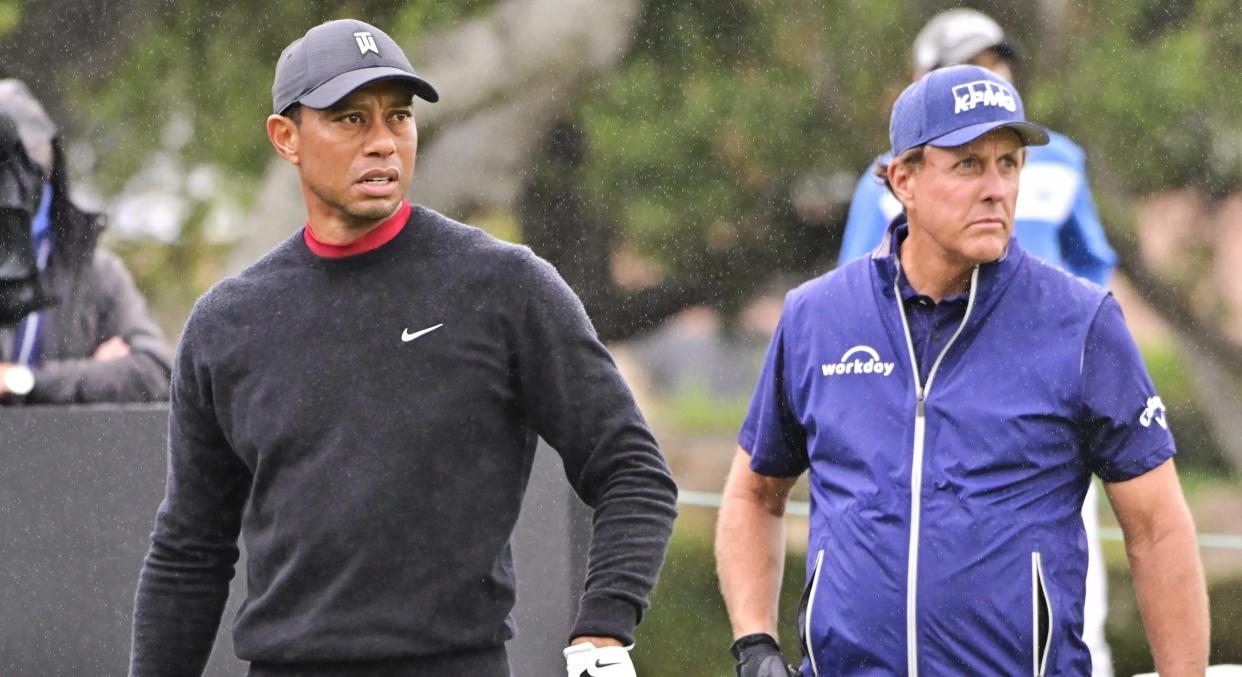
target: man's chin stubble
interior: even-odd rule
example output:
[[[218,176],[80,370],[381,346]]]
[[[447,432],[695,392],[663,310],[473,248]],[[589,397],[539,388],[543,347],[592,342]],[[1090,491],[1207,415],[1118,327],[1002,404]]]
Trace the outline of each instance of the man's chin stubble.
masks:
[[[346,211],[353,227],[368,227],[374,225],[376,221],[381,221],[393,215],[400,206],[401,199],[397,198],[393,203],[386,205],[359,205]]]

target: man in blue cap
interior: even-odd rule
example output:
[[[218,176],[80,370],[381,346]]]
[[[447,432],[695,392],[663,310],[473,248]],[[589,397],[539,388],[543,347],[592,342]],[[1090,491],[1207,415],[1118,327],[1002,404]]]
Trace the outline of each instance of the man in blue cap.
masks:
[[[1049,143],[1029,148],[1022,172],[1024,188],[1015,207],[1013,232],[1026,252],[1078,276],[1106,286],[1117,262],[1097,213],[1087,175],[1085,152],[1067,136],[1048,130]],[[977,10],[957,7],[938,13],[919,31],[912,45],[913,78],[917,79],[934,68],[963,64],[982,65],[1013,84],[1015,67],[1021,63],[1021,54],[996,21]],[[1107,576],[1100,545],[1097,491],[1094,482],[1084,501],[1082,514],[1088,541],[1089,559],[1085,599],[1083,636],[1093,655],[1093,677],[1112,677],[1111,650],[1104,635],[1108,601]],[[872,170],[861,176],[852,197],[838,261],[842,264],[868,253],[882,241],[888,223],[903,207]],[[876,161],[888,163],[887,154]]]
[[[1098,284],[1106,285],[1116,263],[1116,255],[1109,244],[1095,207],[1085,168],[1085,155],[1082,149],[1066,136],[1049,130],[1049,143],[1029,149],[1024,170],[1026,188],[1016,207],[1014,233],[1027,252]],[[912,48],[914,79],[933,69],[952,65],[967,64],[981,65],[1012,83],[1020,56],[999,25],[988,16],[969,8],[954,8],[935,15],[917,35]],[[870,172],[861,178],[852,199],[839,258],[841,264],[870,252],[882,238],[888,223],[902,208],[894,196]]]
[[[509,543],[540,436],[559,452],[572,488],[595,510],[587,579],[564,658],[569,677],[635,677],[628,649],[659,571],[675,514],[676,489],[653,436],[574,294],[550,265],[530,252],[406,201],[417,144],[412,98],[435,102],[439,93],[414,72],[400,47],[379,28],[343,19],[318,26],[286,48],[278,60],[267,132],[273,148],[299,172],[308,216],[306,226],[242,273],[215,286],[198,302],[185,328],[173,372],[168,481],[137,591],[131,670],[132,676],[200,675],[212,645],[243,535],[247,546],[247,597],[233,624],[234,648],[253,676],[507,676],[506,641],[514,636],[515,579]]]
[[[1101,477],[1125,535],[1141,611],[1160,675],[1203,675],[1209,638],[1206,593],[1191,519],[1171,459],[1175,450],[1164,412],[1115,300],[1105,291],[1025,253],[1012,234],[1020,176],[1028,145],[1047,143],[1047,132],[1026,120],[1020,96],[1007,81],[978,66],[956,66],[932,71],[904,90],[894,107],[890,127],[893,160],[882,167],[883,178],[903,207],[877,250],[790,292],[742,429],[719,520],[717,554],[722,589],[733,625],[739,676],[868,674],[1090,674],[1092,659],[1081,637],[1086,544],[1079,512],[1092,474]],[[786,666],[775,637],[777,595],[783,562],[783,511],[796,478],[809,470],[811,507],[806,586],[797,624],[805,658],[799,671]]]

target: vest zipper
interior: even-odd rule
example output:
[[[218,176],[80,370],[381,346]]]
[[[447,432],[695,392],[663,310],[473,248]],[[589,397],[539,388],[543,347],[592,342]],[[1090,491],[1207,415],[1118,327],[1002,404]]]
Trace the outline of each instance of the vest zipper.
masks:
[[[800,622],[799,633],[803,651],[809,662],[813,676],[818,677],[819,673],[816,659],[813,653],[812,632],[812,617],[814,604],[825,551],[821,548],[817,554],[811,577],[804,596],[801,612],[799,618]]]
[[[963,318],[957,329],[941,351],[929,371],[926,385],[922,384],[919,367],[900,288],[901,271],[899,262],[894,284],[895,299],[898,306],[910,359],[917,401],[915,417],[911,483],[910,533],[908,546],[906,636],[907,644],[907,672],[909,677],[918,677],[917,614],[917,597],[919,542],[921,511],[921,493],[926,425],[926,415],[925,404],[938,369],[943,359],[964,329],[973,309],[976,297],[979,267],[972,270],[967,308]]]
[[[1052,607],[1040,551],[1031,552],[1032,578],[1033,672],[1033,677],[1045,677],[1052,643]]]

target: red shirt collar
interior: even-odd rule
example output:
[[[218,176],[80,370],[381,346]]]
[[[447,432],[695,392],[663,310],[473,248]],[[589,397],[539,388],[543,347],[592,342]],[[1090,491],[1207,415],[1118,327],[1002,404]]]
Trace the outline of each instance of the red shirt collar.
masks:
[[[397,211],[384,222],[353,242],[341,245],[322,242],[314,234],[308,222],[303,231],[305,244],[316,255],[327,258],[339,258],[357,255],[379,248],[390,241],[402,230],[409,218],[412,208],[408,200],[403,200]]]

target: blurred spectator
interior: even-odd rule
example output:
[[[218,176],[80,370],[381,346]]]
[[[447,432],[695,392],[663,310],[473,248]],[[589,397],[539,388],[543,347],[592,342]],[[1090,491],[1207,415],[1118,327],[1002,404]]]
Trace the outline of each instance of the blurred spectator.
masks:
[[[125,402],[158,400],[167,398],[171,356],[161,331],[149,316],[144,301],[118,257],[96,246],[104,226],[102,216],[82,211],[70,201],[66,167],[56,126],[22,81],[0,79],[0,114],[10,137],[15,133],[21,143],[7,146],[2,160],[4,226],[0,231],[0,370],[0,400],[3,404]]]

